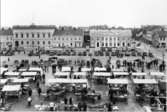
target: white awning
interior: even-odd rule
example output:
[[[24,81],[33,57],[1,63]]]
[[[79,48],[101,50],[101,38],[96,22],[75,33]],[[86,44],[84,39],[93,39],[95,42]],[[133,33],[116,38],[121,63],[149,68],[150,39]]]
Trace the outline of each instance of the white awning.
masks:
[[[71,71],[71,67],[62,67],[62,72],[70,72]]]
[[[2,90],[2,91],[7,92],[13,91],[17,91],[21,90],[21,85],[4,85],[3,89]]]
[[[14,78],[13,80],[12,78],[12,83],[25,83],[29,82],[29,78],[17,79],[19,78]]]
[[[108,77],[107,81],[108,79],[108,84],[128,84],[128,79],[109,79]]]
[[[160,72],[150,72],[150,75],[153,76],[161,76],[159,77],[167,76],[167,75],[164,74],[166,73]]]
[[[121,68],[117,69],[112,69],[113,72],[124,72],[126,70],[124,68]]]
[[[9,79],[0,79],[0,84],[5,84],[8,80]]]
[[[70,84],[88,84],[88,83],[87,79],[67,79],[57,78],[55,79],[50,79],[49,78],[48,83],[52,83],[50,84],[54,83],[58,83],[61,84],[59,83]]]
[[[112,73],[116,76],[122,76],[129,75],[129,73],[127,72],[114,72]]]
[[[111,76],[111,73],[109,72],[94,72],[93,76],[99,77],[103,76],[101,77],[107,77]]]
[[[15,77],[19,76],[20,72],[6,72],[5,75],[8,76],[15,76]]]
[[[158,82],[154,79],[133,79],[133,82],[136,84],[157,84]]]
[[[91,71],[91,68],[81,68],[82,73],[83,72],[87,72]]]
[[[37,72],[23,72],[22,71],[21,76],[27,77],[36,76],[37,74]]]
[[[148,73],[138,72],[133,72],[132,75],[135,76],[146,76],[147,74]]]
[[[74,72],[73,75],[80,76],[86,76],[87,75],[86,72]]]
[[[24,72],[28,70],[26,68],[22,68],[18,70],[20,71],[18,72]]]
[[[42,68],[36,67],[31,67],[30,66],[29,71],[37,71],[41,73],[42,75],[43,73],[43,72]]]
[[[106,68],[102,67],[103,68],[97,67],[95,67],[94,71],[106,71]]]
[[[53,75],[56,76],[67,76],[67,77],[71,74],[68,72],[57,72]]]
[[[0,75],[4,73],[3,72],[7,71],[9,69],[2,67],[0,67]]]

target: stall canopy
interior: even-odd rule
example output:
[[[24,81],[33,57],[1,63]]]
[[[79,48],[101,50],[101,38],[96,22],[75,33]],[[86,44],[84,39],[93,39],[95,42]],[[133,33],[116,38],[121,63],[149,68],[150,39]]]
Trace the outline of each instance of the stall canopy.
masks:
[[[36,67],[31,67],[30,66],[29,71],[33,71],[40,72],[41,76],[43,73],[43,72],[42,68]]]
[[[22,71],[21,76],[26,77],[33,77],[37,75],[37,72],[23,72]]]
[[[3,84],[7,83],[8,79],[0,79],[0,85],[5,85]]]
[[[0,67],[0,75],[1,75],[6,71],[9,69],[2,67]]]
[[[21,85],[4,85],[4,88],[3,86],[2,91],[7,92],[13,91],[17,91],[21,90]]]
[[[166,76],[165,73],[161,72],[150,72],[150,75],[153,76],[160,76],[161,77]]]
[[[133,79],[133,82],[136,84],[157,84],[158,82],[154,79]]]
[[[127,71],[123,68],[118,68],[120,69],[112,69],[113,72],[122,72]]]
[[[78,76],[86,76],[87,75],[86,72],[74,72],[73,75]]]
[[[20,72],[7,72],[3,75],[7,76],[11,76],[15,77],[19,76]]]
[[[133,75],[131,76],[146,76],[147,74],[148,73],[140,72],[135,72],[131,74]]]
[[[81,68],[81,71],[84,72],[90,72],[91,70],[91,68]]]
[[[28,70],[26,68],[22,68],[18,70],[20,71],[18,72],[24,72]]]
[[[88,83],[87,79],[67,79],[58,78],[54,79],[50,79],[47,81],[51,84],[57,83],[60,84],[88,84]]]
[[[108,79],[108,84],[128,84],[128,79],[109,79],[108,77],[107,81]]]
[[[17,79],[19,78],[14,78],[13,80],[12,78],[12,83],[28,83],[29,82],[29,78]]]
[[[106,71],[106,68],[102,67],[103,68],[97,67],[95,67],[94,71]]]
[[[71,71],[71,67],[62,67],[62,72],[70,72]]]
[[[56,76],[65,76],[69,77],[70,73],[68,72],[57,72],[53,75]]]
[[[114,72],[112,73],[116,76],[126,76],[130,74],[127,72]]]
[[[110,77],[111,75],[111,73],[109,72],[94,72],[93,76],[98,77]]]

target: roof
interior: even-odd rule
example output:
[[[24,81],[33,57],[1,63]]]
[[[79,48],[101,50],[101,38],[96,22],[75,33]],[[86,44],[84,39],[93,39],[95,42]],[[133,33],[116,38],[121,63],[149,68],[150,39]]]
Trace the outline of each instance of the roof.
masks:
[[[56,35],[60,35],[58,36],[63,35],[72,35],[79,36],[83,36],[84,32],[82,29],[58,29],[57,31],[56,29],[53,35],[55,36]]]
[[[0,35],[13,35],[13,33],[12,29],[8,28],[10,29],[1,29],[0,31]]]
[[[26,26],[22,25],[23,26],[15,25],[17,26],[13,26],[13,28],[14,30],[19,29],[19,30],[22,29],[55,29],[56,27],[52,25],[24,25]]]

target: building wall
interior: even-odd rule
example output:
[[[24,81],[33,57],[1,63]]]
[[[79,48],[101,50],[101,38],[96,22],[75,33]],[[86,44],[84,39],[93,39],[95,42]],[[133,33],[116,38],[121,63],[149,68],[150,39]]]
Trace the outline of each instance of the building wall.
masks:
[[[130,30],[90,30],[91,42],[91,47],[96,47],[94,48],[103,47],[130,47],[131,39],[131,35],[132,35]]]
[[[23,47],[25,49],[32,50],[40,48],[48,49],[52,47],[52,43],[53,39],[52,34],[53,36],[54,29],[13,29],[13,43],[16,48],[16,41],[18,41],[19,45],[19,47]]]
[[[57,35],[53,36],[53,47],[66,47],[79,48],[83,46],[83,36],[77,35]]]
[[[11,44],[12,46],[13,40],[13,39],[12,35],[0,35],[0,46],[1,50],[6,49],[8,49]]]

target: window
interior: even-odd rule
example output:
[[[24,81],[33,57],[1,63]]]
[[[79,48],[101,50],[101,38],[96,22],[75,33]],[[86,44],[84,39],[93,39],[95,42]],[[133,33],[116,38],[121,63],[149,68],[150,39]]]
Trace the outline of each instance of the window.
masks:
[[[110,39],[111,40],[112,40],[111,36]]]
[[[43,41],[43,46],[45,43],[45,41]]]
[[[39,32],[37,35],[38,39],[40,36]]]
[[[34,37],[34,34],[32,32],[32,37]]]
[[[61,39],[64,40],[64,38]]]
[[[38,46],[40,44],[39,40],[38,42]]]
[[[50,41],[48,41],[49,46],[50,45]]]
[[[32,41],[33,46],[34,45],[34,41]]]
[[[124,41],[122,44],[123,48],[125,45]]]
[[[106,47],[108,47],[108,43],[106,43]]]
[[[27,46],[29,43],[29,41],[27,41]]]
[[[112,43],[110,43],[110,46],[112,46]]]
[[[15,33],[15,37],[17,38],[18,37],[18,33]]]
[[[21,42],[22,46],[24,43],[22,40]]]
[[[71,45],[72,47],[72,42]]]
[[[102,40],[104,40],[104,37],[102,37]]]
[[[43,37],[45,37],[45,33],[43,33]]]
[[[60,40],[60,37],[58,37],[58,40]]]
[[[52,34],[48,33],[48,37],[51,37],[51,35]]]
[[[21,33],[21,37],[23,38],[23,33]]]
[[[121,44],[117,43],[117,47],[118,46]]]

